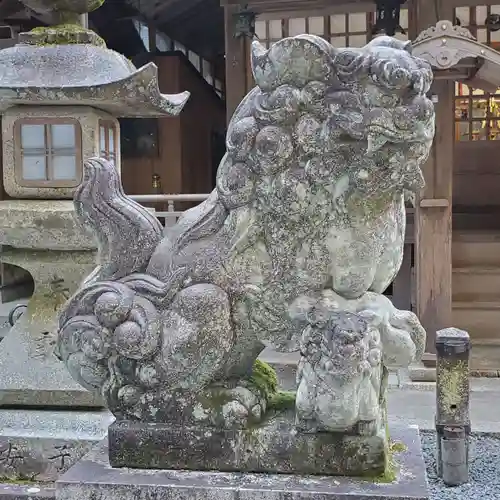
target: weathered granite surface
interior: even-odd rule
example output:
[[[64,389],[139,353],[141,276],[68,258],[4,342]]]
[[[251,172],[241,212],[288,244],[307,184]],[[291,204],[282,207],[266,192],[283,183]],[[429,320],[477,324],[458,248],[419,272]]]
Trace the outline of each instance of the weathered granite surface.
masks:
[[[46,500],[51,500],[55,499],[55,485],[37,484],[13,484],[9,483],[1,484],[0,482],[0,500],[25,500],[29,499]]]
[[[0,245],[10,246],[15,248],[37,250],[62,250],[75,251],[96,250],[97,246],[91,235],[85,233],[75,219],[74,205],[70,201],[56,200],[52,201],[44,200],[1,200],[0,205]],[[53,254],[57,260],[57,252]]]
[[[386,429],[381,429],[377,435],[367,437],[354,434],[327,432],[303,432],[296,429],[293,410],[278,414],[262,424],[244,429],[224,429],[201,425],[193,426],[188,425],[133,422],[114,422],[108,432],[110,464],[114,467],[122,467],[188,470],[217,470],[223,472],[252,472],[325,475],[378,476],[384,473],[386,462]]]
[[[422,355],[426,335],[414,313],[397,310],[383,294],[401,266],[405,227],[404,193],[417,191],[424,185],[420,165],[428,155],[434,132],[434,107],[426,97],[433,75],[428,63],[411,56],[411,45],[386,37],[378,37],[362,49],[336,49],[319,37],[305,35],[281,40],[268,49],[253,43],[252,66],[257,87],[246,96],[232,117],[227,136],[227,152],[219,167],[216,188],[206,202],[184,214],[175,227],[164,230],[145,210],[126,197],[111,163],[96,159],[85,162],[85,180],[74,196],[77,215],[98,237],[101,264],[65,306],[60,318],[59,351],[73,377],[86,388],[103,394],[111,411],[121,420],[208,426],[223,429],[245,429],[265,418],[267,401],[276,387],[259,383],[275,376],[270,370],[262,374],[254,361],[265,346],[301,353],[296,408],[296,427],[303,432],[357,433],[367,439],[380,433],[385,421],[385,389],[388,370],[408,365]]]
[[[11,249],[2,251],[0,258],[3,262],[19,266],[29,271],[35,281],[35,290],[28,304],[27,309],[2,341],[0,352],[0,407],[13,405],[79,407],[101,407],[103,403],[102,398],[97,394],[87,391],[73,380],[63,365],[54,354],[56,339],[58,313],[66,300],[95,266],[96,257],[94,251],[35,251]]]
[[[395,454],[395,481],[391,483],[376,480],[335,477],[236,473],[130,469],[114,469],[109,465],[107,448],[105,443],[95,447],[92,451],[58,480],[56,486],[57,500],[136,500],[140,498],[196,500],[281,500],[285,499],[296,500],[428,500],[428,489],[418,430],[414,428],[391,428],[391,435],[394,440],[405,445],[405,451]]]
[[[173,95],[161,94],[158,87],[157,66],[152,62],[138,69],[124,56],[112,50],[90,44],[54,45],[41,46],[22,44],[17,45],[0,51],[0,112],[14,105],[32,104],[71,105],[92,106],[110,113],[115,116],[159,117],[179,114],[189,97],[188,92]]]
[[[0,483],[4,480],[54,481],[106,436],[108,426],[113,422],[113,416],[106,410],[97,410],[47,411],[43,409],[0,409]]]

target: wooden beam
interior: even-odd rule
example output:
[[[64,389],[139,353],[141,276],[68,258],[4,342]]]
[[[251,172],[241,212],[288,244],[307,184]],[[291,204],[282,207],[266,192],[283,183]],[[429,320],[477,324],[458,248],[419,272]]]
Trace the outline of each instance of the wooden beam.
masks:
[[[436,124],[436,133],[430,156],[423,168],[426,185],[417,204],[415,216],[415,227],[416,299],[416,312],[427,333],[426,353],[424,363],[434,358],[435,348],[435,335],[438,330],[452,326],[452,264],[451,260],[452,230],[452,194],[454,131],[453,107],[454,103],[454,82],[450,80],[436,80],[431,90],[435,102]],[[412,11],[416,17],[415,28],[418,32],[435,25],[439,19],[453,19],[454,9],[447,1],[436,4],[435,0],[413,0]]]
[[[247,60],[249,52],[249,42],[247,38],[243,37],[236,38],[234,35],[236,26],[234,14],[238,11],[227,6],[224,10],[226,73],[226,115],[228,124],[234,112],[246,93],[247,89]]]

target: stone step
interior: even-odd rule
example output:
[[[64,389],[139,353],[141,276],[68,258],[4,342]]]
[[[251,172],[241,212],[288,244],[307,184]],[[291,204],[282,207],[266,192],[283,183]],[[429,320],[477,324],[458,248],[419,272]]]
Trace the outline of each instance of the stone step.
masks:
[[[490,302],[497,300],[500,304],[500,267],[467,266],[453,269],[453,279],[452,283],[453,299],[458,302],[477,301],[485,300]]]
[[[51,483],[37,484],[38,483],[28,484],[0,483],[0,500],[23,500],[27,499],[46,500],[51,500],[55,499],[55,484]]]
[[[489,267],[500,267],[500,232],[494,232],[464,231],[462,232],[454,232],[453,236],[452,253],[452,258],[453,266],[457,268],[464,267],[484,266]]]

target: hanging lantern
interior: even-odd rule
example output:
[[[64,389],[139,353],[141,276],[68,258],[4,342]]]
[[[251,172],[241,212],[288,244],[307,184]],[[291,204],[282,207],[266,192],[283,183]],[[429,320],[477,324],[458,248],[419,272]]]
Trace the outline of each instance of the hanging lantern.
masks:
[[[389,36],[394,36],[398,32],[405,34],[405,30],[400,26],[400,9],[406,0],[376,0],[376,20],[372,30],[372,35],[381,34],[385,34]]]
[[[252,39],[255,37],[255,24],[256,14],[250,10],[246,6],[238,13],[234,14],[235,20],[234,27],[234,35],[236,38],[245,37]]]
[[[490,31],[495,32],[499,30],[500,28],[500,15],[496,14],[492,14],[488,15],[485,21],[486,26]]]

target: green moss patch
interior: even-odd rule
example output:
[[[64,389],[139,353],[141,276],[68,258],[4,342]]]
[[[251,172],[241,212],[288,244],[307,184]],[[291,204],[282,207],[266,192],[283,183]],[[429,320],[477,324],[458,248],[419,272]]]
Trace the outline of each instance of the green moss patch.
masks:
[[[279,391],[271,397],[268,402],[268,409],[277,412],[284,411],[292,409],[292,411],[295,407],[296,393],[291,391]]]
[[[251,385],[260,392],[260,394],[268,400],[278,391],[278,379],[275,370],[268,364],[260,360],[255,360],[252,373],[248,381]]]
[[[373,482],[378,483],[391,483],[396,481],[399,468],[395,455],[405,452],[407,448],[403,443],[399,442],[389,442],[386,458],[386,462],[385,469],[384,473],[378,476],[372,478]]]

